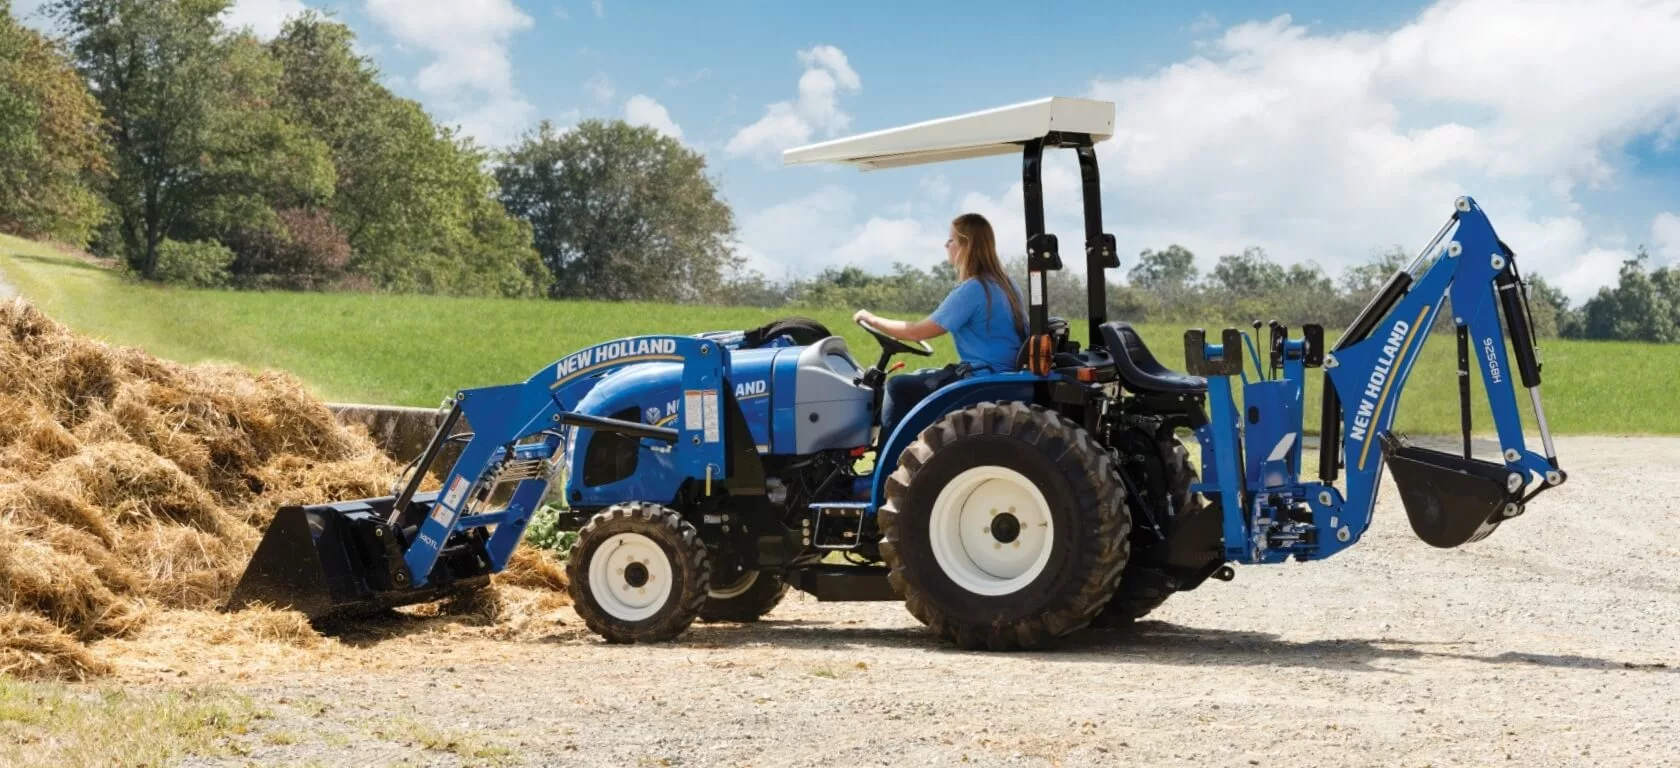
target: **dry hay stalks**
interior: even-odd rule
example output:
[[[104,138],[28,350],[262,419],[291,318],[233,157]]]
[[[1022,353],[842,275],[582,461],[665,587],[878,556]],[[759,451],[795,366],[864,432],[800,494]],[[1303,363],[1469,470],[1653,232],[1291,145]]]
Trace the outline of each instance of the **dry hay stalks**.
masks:
[[[292,376],[279,372],[251,373],[224,365],[185,366],[77,336],[18,298],[0,306],[0,673],[77,679],[110,670],[85,647],[97,639],[129,636],[152,621],[160,609],[210,610],[228,596],[274,510],[284,503],[312,503],[385,494],[398,468],[360,431],[346,428]],[[189,633],[207,643],[278,642],[295,646],[319,638],[297,614],[278,612],[223,619],[227,629]]]

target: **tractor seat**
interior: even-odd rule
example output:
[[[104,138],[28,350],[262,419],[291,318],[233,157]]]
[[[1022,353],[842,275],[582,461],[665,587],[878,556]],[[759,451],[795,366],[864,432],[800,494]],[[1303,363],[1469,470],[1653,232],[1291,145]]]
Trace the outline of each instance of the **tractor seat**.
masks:
[[[1106,345],[1113,357],[1120,380],[1129,389],[1143,393],[1176,394],[1202,394],[1207,391],[1206,379],[1167,369],[1156,360],[1139,335],[1130,324],[1122,322],[1109,322],[1100,327]]]

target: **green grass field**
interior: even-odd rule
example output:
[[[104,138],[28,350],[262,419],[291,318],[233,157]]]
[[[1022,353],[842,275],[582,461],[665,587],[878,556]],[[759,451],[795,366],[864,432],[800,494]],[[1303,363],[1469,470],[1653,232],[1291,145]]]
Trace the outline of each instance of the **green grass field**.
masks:
[[[157,356],[188,362],[223,360],[255,369],[282,368],[299,375],[324,400],[434,406],[456,389],[521,381],[555,359],[592,343],[638,334],[694,332],[754,327],[787,313],[747,308],[687,307],[651,304],[181,290],[127,283],[107,270],[34,243],[0,235],[0,272],[24,297],[78,331],[120,345],[138,346]],[[1543,342],[1545,410],[1555,432],[1581,434],[1680,434],[1680,412],[1665,405],[1680,370],[1680,345],[1548,340]],[[1453,341],[1450,333],[1432,335],[1401,399],[1398,427],[1403,432],[1445,434],[1459,431]],[[865,365],[874,359],[878,345],[841,310],[810,313],[845,338]],[[1143,326],[1144,337],[1167,366],[1183,366],[1182,327]],[[934,341],[934,358],[904,357],[908,368],[949,363],[955,355],[948,337]],[[1307,431],[1316,432],[1319,373],[1311,374],[1307,396]],[[1492,423],[1478,390],[1473,393],[1477,434],[1490,434]]]

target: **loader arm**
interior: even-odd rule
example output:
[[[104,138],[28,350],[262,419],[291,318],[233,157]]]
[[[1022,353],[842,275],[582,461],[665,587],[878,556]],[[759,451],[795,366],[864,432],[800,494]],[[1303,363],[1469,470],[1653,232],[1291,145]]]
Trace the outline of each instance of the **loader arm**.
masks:
[[[552,469],[563,458],[562,435],[548,431],[563,427],[619,431],[687,446],[673,454],[677,470],[690,478],[722,480],[726,445],[721,435],[721,398],[728,368],[728,351],[714,341],[684,336],[646,336],[603,343],[558,360],[523,383],[462,391],[455,400],[474,432],[442,485],[445,490],[426,516],[403,557],[417,587],[425,585],[442,545],[456,530],[495,526],[486,546],[492,572],[501,571],[550,485],[552,473],[521,479],[508,503],[497,512],[460,515],[468,501],[483,505],[496,482],[495,472],[511,463],[545,460]],[[683,362],[684,401],[674,429],[654,428],[572,413],[573,409],[601,376],[623,367],[648,362]],[[529,449],[521,453],[515,442],[541,435],[546,450]],[[397,508],[392,519],[401,527],[408,512]]]
[[[1205,480],[1197,487],[1222,510],[1225,554],[1229,560],[1253,563],[1327,558],[1357,543],[1370,525],[1383,470],[1390,467],[1415,534],[1434,547],[1454,547],[1485,537],[1504,520],[1519,515],[1536,495],[1565,481],[1541,404],[1539,363],[1514,253],[1498,237],[1481,208],[1467,196],[1458,200],[1450,220],[1410,266],[1394,274],[1327,353],[1315,348],[1322,331],[1309,325],[1304,339],[1288,339],[1284,329],[1273,328],[1274,368],[1284,371],[1279,377],[1246,380],[1238,331],[1226,330],[1219,344],[1207,344],[1201,331],[1191,331],[1186,340],[1191,372],[1209,376],[1209,424],[1200,430]],[[1392,430],[1406,384],[1444,305],[1450,305],[1459,343],[1460,402],[1464,452],[1454,454],[1411,444]],[[1325,372],[1318,482],[1299,479],[1305,370],[1321,357]],[[1468,369],[1473,358],[1487,396],[1501,450],[1496,462],[1472,456]],[[1516,389],[1518,378],[1528,392],[1545,453],[1535,453],[1526,442]],[[1239,414],[1233,390],[1241,376],[1244,408]],[[1334,485],[1345,468],[1345,492]]]
[[[312,619],[371,606],[391,606],[430,600],[452,586],[476,586],[504,568],[565,458],[565,446],[578,428],[612,432],[683,446],[672,452],[676,472],[708,483],[727,479],[725,407],[730,353],[716,340],[688,336],[647,336],[607,341],[556,361],[521,383],[458,391],[444,420],[398,494],[377,498],[280,509],[224,609],[231,610],[258,603],[295,607]],[[576,413],[573,409],[601,378],[623,367],[650,362],[682,362],[683,396],[674,426],[664,427]],[[418,489],[446,442],[466,441],[437,492],[421,493]],[[471,432],[452,434],[463,418]]]

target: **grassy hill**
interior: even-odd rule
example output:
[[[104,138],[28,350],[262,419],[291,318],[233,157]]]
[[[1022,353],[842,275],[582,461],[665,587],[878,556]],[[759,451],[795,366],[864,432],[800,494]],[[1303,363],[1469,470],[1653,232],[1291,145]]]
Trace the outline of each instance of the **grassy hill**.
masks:
[[[459,388],[521,381],[553,360],[589,344],[629,335],[750,328],[789,313],[747,308],[693,307],[652,304],[186,290],[135,284],[86,259],[22,240],[0,236],[0,275],[22,295],[74,329],[116,344],[140,347],[155,355],[186,362],[219,360],[256,368],[283,368],[300,376],[325,400],[432,406]],[[1550,424],[1561,434],[1680,434],[1680,415],[1666,405],[1680,367],[1680,346],[1550,340],[1543,342],[1545,403]],[[1457,433],[1458,423],[1453,341],[1449,333],[1432,335],[1401,399],[1398,428],[1411,433]],[[842,335],[865,365],[874,359],[878,345],[843,310],[808,313]],[[1146,326],[1140,329],[1160,359],[1169,366],[1183,365],[1182,327]],[[935,358],[903,358],[909,368],[951,362],[955,352],[948,337],[934,341]],[[1478,392],[1473,392],[1477,433],[1490,433],[1492,422]],[[1317,373],[1308,389],[1308,432],[1317,431]]]

